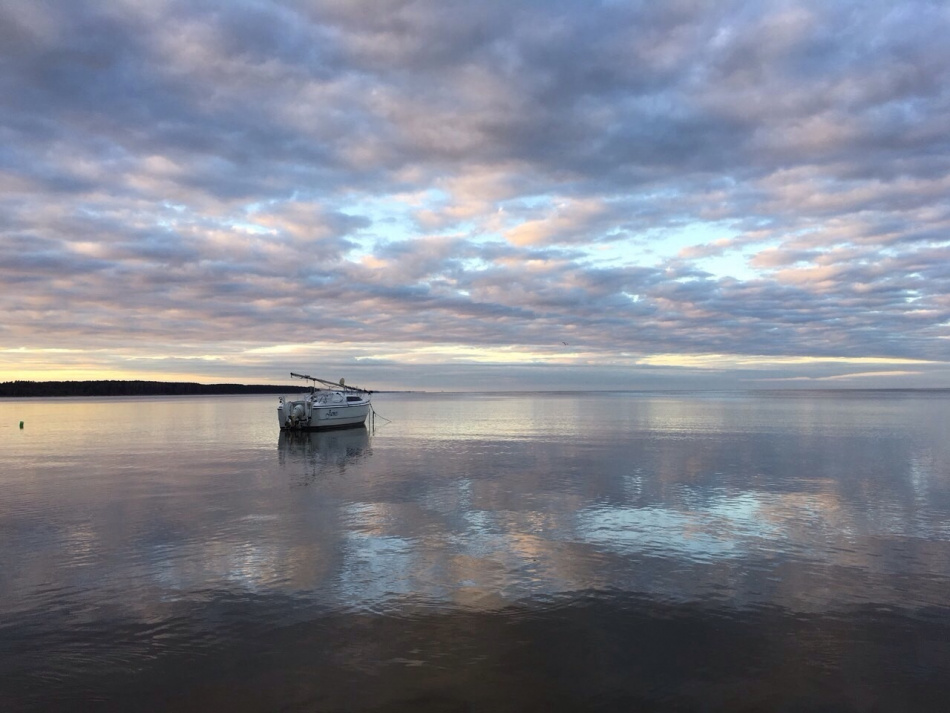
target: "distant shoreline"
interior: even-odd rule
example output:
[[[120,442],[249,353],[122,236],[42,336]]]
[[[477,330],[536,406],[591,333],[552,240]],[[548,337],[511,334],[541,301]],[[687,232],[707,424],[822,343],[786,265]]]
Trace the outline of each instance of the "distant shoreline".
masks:
[[[139,380],[34,381],[18,380],[10,382],[0,382],[0,398],[33,398],[153,396],[227,395],[254,394],[293,394],[307,392],[310,388],[299,384],[287,385],[204,384],[189,382],[170,382]],[[504,391],[509,394],[549,393],[607,393],[675,394],[680,393],[702,394],[729,393],[753,393],[779,395],[791,397],[812,394],[834,395],[851,394],[950,393],[950,387],[863,388],[790,388],[780,389],[763,387],[752,389],[587,389],[572,391],[555,390],[549,391]],[[374,390],[369,393],[440,393],[436,392],[410,390]],[[482,392],[448,392],[453,393],[496,393],[482,390]]]
[[[186,382],[169,382],[134,380],[93,380],[91,381],[17,381],[0,383],[0,398],[57,397],[195,395],[268,394],[298,393],[308,390],[306,386],[292,385],[203,384]]]

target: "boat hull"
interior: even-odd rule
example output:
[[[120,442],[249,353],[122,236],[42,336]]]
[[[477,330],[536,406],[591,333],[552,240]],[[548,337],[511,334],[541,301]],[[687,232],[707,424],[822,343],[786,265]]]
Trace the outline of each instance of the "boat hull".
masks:
[[[278,406],[278,419],[281,430],[306,431],[316,431],[356,427],[364,425],[371,408],[369,399],[354,403],[320,403],[307,399],[300,401],[281,401]]]

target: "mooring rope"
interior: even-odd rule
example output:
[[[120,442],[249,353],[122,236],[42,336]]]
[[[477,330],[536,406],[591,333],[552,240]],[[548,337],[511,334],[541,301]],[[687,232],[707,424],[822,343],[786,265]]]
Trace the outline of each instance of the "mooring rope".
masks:
[[[372,417],[372,428],[375,429],[375,421],[377,416],[382,419],[388,423],[391,423],[392,421],[377,413],[374,406],[370,403]]]

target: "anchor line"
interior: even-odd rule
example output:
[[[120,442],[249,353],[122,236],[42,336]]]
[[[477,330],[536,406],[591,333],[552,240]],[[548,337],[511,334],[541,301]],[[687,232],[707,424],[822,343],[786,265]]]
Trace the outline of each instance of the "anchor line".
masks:
[[[371,426],[374,433],[375,431],[375,424],[377,416],[388,423],[391,423],[392,421],[377,413],[374,407],[371,402],[370,406],[371,416],[372,414]]]

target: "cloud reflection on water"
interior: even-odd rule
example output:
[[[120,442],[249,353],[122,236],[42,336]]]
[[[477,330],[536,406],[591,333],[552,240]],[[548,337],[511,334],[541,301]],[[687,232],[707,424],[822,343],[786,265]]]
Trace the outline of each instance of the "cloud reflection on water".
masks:
[[[170,676],[189,693],[190,708],[273,709],[289,701],[323,709],[414,710],[411,702],[449,688],[454,701],[484,700],[485,691],[531,704],[617,694],[629,702],[683,700],[794,700],[846,709],[857,700],[915,700],[922,675],[932,701],[945,693],[950,571],[950,444],[943,436],[950,400],[928,396],[779,397],[774,395],[516,394],[504,396],[383,395],[377,404],[393,422],[382,429],[277,435],[271,398],[55,401],[58,419],[0,440],[0,563],[0,701],[38,700],[37,710],[109,689],[114,701],[160,701]],[[13,422],[11,402],[0,402],[0,423]],[[21,402],[15,410],[44,411],[34,402]]]
[[[663,396],[615,402],[601,413],[605,403],[565,395],[536,399],[529,412],[523,399],[466,398],[470,419],[449,428],[458,438],[414,422],[397,439],[385,431],[368,451],[385,450],[385,464],[365,456],[366,447],[350,453],[361,465],[345,482],[322,482],[326,496],[347,498],[359,491],[359,501],[342,505],[341,575],[321,584],[335,593],[332,599],[370,608],[397,607],[403,597],[423,598],[433,604],[495,607],[534,596],[592,589],[640,590],[665,600],[708,599],[809,610],[871,601],[899,606],[925,606],[942,602],[948,550],[941,521],[919,510],[920,498],[947,498],[946,489],[934,480],[933,467],[948,461],[946,452],[930,453],[926,468],[898,427],[903,407],[888,402],[850,405],[794,401],[777,406],[758,399],[692,400]],[[508,408],[507,417],[522,419],[518,428],[491,436],[479,413]],[[573,418],[568,434],[554,439],[541,436],[547,415],[569,411],[589,418]],[[437,412],[444,406],[458,417],[461,402],[437,398],[420,401]],[[344,447],[323,458],[320,463],[340,463]],[[586,423],[589,430],[583,440],[573,435]],[[890,547],[901,549],[903,557],[886,556]],[[906,591],[908,577],[918,584]]]

